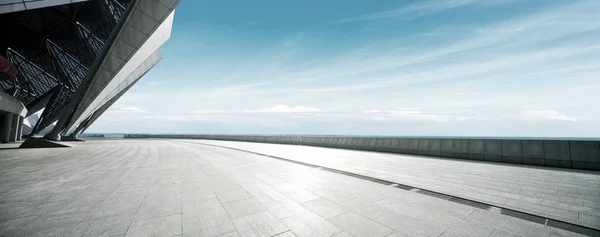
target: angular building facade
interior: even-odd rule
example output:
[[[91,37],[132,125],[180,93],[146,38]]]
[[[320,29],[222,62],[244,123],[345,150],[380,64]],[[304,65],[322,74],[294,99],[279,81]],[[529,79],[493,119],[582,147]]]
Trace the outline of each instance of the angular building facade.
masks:
[[[180,0],[45,0],[39,1],[15,0],[4,3],[0,2],[0,104],[0,141],[5,142],[20,140],[21,135],[41,135],[52,140],[75,137],[87,128],[161,59],[160,47],[169,38],[173,22],[174,10]]]

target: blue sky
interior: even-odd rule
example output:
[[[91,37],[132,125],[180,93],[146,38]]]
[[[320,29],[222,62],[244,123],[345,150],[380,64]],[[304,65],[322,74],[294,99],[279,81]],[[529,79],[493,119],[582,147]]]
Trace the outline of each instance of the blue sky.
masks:
[[[104,114],[87,132],[191,133],[326,134],[477,136],[505,136],[600,137],[600,69],[600,0],[500,0],[360,1],[356,0],[298,1],[184,0],[177,9],[171,38],[162,48],[163,60]]]

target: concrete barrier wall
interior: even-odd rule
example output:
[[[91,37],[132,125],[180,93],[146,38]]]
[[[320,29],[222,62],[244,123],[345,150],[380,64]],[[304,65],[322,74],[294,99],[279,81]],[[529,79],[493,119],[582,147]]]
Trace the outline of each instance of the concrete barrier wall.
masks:
[[[157,135],[127,134],[124,138],[173,138],[196,139],[235,141],[302,145],[325,147],[406,154],[435,157],[440,157],[517,164],[591,170],[600,171],[600,141],[539,140],[497,139],[471,139],[449,138],[408,138],[386,137],[326,136],[292,136],[274,135],[252,136],[220,135]]]

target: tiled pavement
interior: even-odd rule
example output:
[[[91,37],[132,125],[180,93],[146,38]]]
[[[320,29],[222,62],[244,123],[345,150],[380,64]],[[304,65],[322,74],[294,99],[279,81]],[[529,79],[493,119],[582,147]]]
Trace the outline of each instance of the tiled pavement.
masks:
[[[341,170],[459,197],[533,214],[548,218],[593,228],[600,229],[600,172],[494,163],[393,154],[302,146],[239,142],[199,140],[187,140],[187,142],[211,144],[235,148]],[[429,205],[421,201],[421,205]]]
[[[0,236],[283,236],[356,236],[561,236],[582,236],[565,230],[445,200],[332,172],[235,150],[173,140],[114,140],[73,143],[73,148],[29,149],[0,149]]]

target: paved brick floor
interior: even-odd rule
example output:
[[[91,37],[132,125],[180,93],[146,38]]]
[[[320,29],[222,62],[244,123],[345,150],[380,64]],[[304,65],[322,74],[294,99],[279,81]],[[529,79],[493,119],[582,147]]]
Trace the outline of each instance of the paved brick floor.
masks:
[[[333,168],[439,192],[517,210],[592,228],[600,229],[600,172],[505,164],[414,156],[313,147],[256,143],[188,140],[192,142],[232,147]]]
[[[486,210],[333,172],[235,150],[176,140],[109,140],[74,143],[72,148],[24,149],[0,149],[0,236],[337,236],[516,236],[582,236],[566,230],[505,215],[493,210]],[[349,166],[345,161],[338,164],[341,168]],[[599,232],[587,232],[588,236]]]

